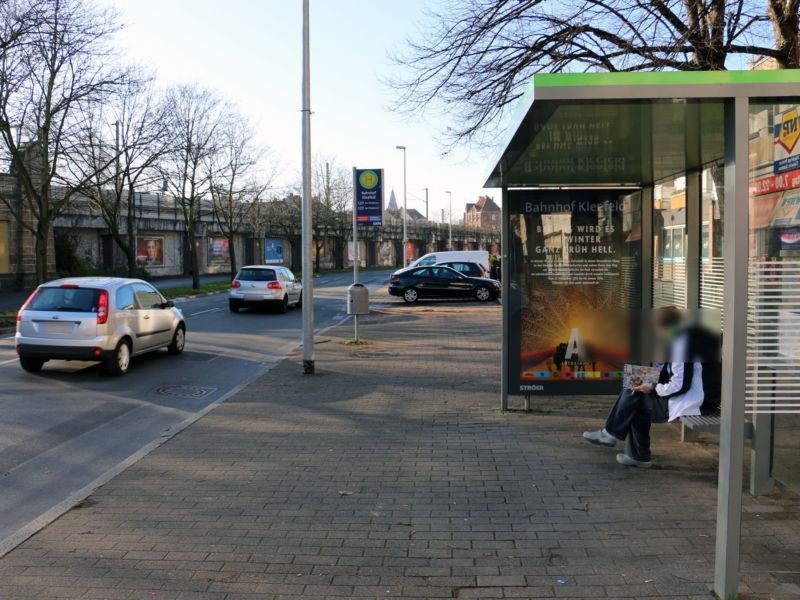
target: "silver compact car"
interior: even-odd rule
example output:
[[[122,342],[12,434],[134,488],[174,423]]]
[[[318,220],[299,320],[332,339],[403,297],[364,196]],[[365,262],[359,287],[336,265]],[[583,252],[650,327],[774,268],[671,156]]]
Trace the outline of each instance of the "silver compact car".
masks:
[[[101,277],[76,277],[57,280],[41,285],[33,292],[18,312],[15,343],[22,368],[30,372],[38,372],[46,361],[53,359],[66,360],[101,361],[110,374],[121,375],[128,371],[132,356],[163,348],[175,355],[182,353],[185,343],[186,327],[183,313],[147,282],[136,279]]]
[[[278,266],[246,266],[241,268],[232,282],[229,294],[229,308],[231,312],[238,312],[241,308],[249,306],[270,305],[275,307],[281,312],[285,313],[290,305],[302,307],[302,285],[290,269]]]

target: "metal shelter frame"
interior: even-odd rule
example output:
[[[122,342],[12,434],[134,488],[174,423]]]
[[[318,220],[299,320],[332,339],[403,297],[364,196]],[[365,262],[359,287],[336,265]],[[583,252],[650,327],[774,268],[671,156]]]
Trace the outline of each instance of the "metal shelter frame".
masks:
[[[736,596],[739,579],[746,388],[749,231],[749,109],[751,100],[787,100],[800,98],[800,70],[761,71],[547,74],[534,76],[502,151],[493,166],[485,187],[501,187],[503,203],[502,246],[503,324],[501,410],[507,410],[509,395],[509,363],[508,332],[511,325],[509,315],[509,263],[510,219],[507,202],[509,187],[587,187],[591,181],[545,181],[522,177],[521,158],[532,153],[530,146],[536,131],[533,120],[546,121],[561,106],[612,102],[633,107],[640,102],[679,100],[721,102],[723,107],[725,211],[723,221],[724,291],[724,312],[722,366],[722,398],[714,586],[715,593],[722,599]],[[643,181],[613,181],[620,185],[640,184],[642,188],[643,303],[649,307],[653,291],[645,284],[653,274],[647,263],[652,263],[652,191]],[[699,256],[698,240],[689,238],[688,254]],[[642,139],[649,145],[651,132],[642,131]],[[700,184],[687,176],[687,187]],[[595,181],[599,185],[610,185],[611,181]],[[689,296],[696,296],[696,290],[688,289]]]

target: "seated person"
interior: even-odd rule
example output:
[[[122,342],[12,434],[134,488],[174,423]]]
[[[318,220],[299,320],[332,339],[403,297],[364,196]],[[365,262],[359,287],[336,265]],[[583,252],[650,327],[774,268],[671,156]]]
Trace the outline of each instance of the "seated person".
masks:
[[[682,416],[702,414],[704,407],[704,352],[698,352],[698,348],[710,348],[714,343],[696,327],[684,327],[682,313],[673,307],[659,309],[656,316],[656,331],[668,343],[670,362],[665,363],[661,370],[658,384],[653,386],[639,382],[630,389],[623,390],[614,404],[602,429],[583,433],[583,437],[591,443],[613,447],[620,441],[625,441],[625,452],[617,454],[617,462],[623,465],[644,468],[651,467],[650,428],[653,422],[671,422]],[[719,405],[718,388],[707,403]],[[716,371],[713,361],[708,363],[710,371]],[[697,360],[684,362],[690,356]]]

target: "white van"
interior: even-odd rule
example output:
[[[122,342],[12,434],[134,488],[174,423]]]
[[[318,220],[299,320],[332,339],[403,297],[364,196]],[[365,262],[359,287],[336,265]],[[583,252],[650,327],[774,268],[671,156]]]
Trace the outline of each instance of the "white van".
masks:
[[[427,266],[435,265],[443,263],[459,261],[476,263],[482,266],[487,273],[490,272],[489,252],[484,250],[476,251],[447,251],[428,253],[411,263],[408,267]]]

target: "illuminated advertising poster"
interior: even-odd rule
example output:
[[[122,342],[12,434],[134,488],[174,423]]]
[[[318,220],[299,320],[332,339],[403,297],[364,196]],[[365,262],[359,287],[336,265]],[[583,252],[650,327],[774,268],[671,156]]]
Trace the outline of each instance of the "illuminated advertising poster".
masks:
[[[229,246],[229,241],[224,237],[208,237],[208,250],[207,257],[209,266],[219,266],[228,265],[230,261]]]
[[[264,260],[265,264],[275,264],[280,265],[284,263],[284,243],[282,239],[272,238],[266,238],[265,240],[264,253],[265,251]],[[315,245],[311,247],[315,249]]]
[[[511,393],[549,395],[572,394],[611,394],[619,392],[625,364],[631,357],[633,323],[641,313],[641,236],[636,234],[640,223],[629,215],[623,220],[626,208],[632,205],[630,193],[604,190],[573,192],[534,190],[508,191],[510,227],[509,268],[511,275],[509,305],[509,388]]]
[[[164,266],[164,237],[137,237],[136,254],[137,264],[144,267],[155,268]]]

